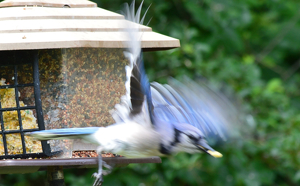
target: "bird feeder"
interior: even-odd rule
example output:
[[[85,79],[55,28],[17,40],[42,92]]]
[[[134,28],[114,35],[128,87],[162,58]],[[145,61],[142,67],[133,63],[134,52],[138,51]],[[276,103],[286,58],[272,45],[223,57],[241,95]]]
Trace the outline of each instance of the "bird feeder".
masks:
[[[123,16],[97,7],[95,3],[85,0],[6,0],[0,3],[0,91],[1,97],[0,104],[0,118],[1,124],[0,139],[0,159],[16,157],[20,158],[48,156],[62,149],[66,152],[74,150],[95,150],[96,146],[84,144],[80,141],[75,141],[72,145],[68,145],[69,141],[62,143],[44,141],[40,142],[29,138],[23,134],[29,131],[60,128],[107,126],[114,122],[109,112],[120,101],[120,97],[125,94],[125,66],[128,62],[122,53],[126,47],[123,30],[125,25],[135,24],[125,20]],[[142,35],[141,42],[143,51],[151,51],[164,50],[179,47],[179,40],[153,32],[151,28],[146,26],[141,26]]]

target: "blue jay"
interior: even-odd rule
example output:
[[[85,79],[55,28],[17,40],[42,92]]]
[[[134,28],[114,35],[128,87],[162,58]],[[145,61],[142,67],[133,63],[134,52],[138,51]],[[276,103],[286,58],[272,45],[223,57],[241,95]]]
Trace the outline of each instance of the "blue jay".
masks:
[[[115,105],[115,109],[110,112],[115,121],[115,124],[105,127],[78,128],[58,129],[31,132],[30,135],[40,140],[75,138],[80,138],[84,140],[98,145],[99,163],[98,173],[93,174],[96,178],[94,186],[101,185],[102,181],[102,161],[101,152],[108,152],[124,156],[130,158],[173,155],[179,152],[196,153],[203,152],[217,158],[222,157],[222,154],[216,151],[208,145],[206,139],[207,137],[214,138],[226,139],[231,125],[231,111],[226,100],[204,87],[198,85],[191,80],[187,79],[182,83],[171,78],[169,85],[163,85],[156,82],[149,83],[144,69],[140,38],[141,36],[137,29],[139,24],[135,24],[136,28],[129,27],[126,32],[130,41],[127,44],[128,50],[123,53],[130,63],[125,67],[126,75],[126,83],[125,81],[126,94],[121,97],[121,102]],[[145,17],[144,15],[140,20],[141,5],[138,9],[136,15],[134,12],[134,1],[130,6],[126,4],[124,14],[127,19],[136,23],[142,23]]]

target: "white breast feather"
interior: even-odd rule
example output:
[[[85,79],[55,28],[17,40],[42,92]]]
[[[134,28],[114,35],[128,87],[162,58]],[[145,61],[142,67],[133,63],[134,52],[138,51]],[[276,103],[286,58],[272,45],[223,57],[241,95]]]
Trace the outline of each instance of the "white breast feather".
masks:
[[[158,151],[160,143],[160,134],[155,131],[152,127],[148,127],[144,125],[141,125],[135,122],[130,122],[128,123],[121,123],[116,125],[112,125],[105,128],[100,128],[90,139],[96,139],[98,143],[103,149],[101,149],[105,152],[110,152],[116,154],[122,155],[128,157],[145,157],[161,155]]]

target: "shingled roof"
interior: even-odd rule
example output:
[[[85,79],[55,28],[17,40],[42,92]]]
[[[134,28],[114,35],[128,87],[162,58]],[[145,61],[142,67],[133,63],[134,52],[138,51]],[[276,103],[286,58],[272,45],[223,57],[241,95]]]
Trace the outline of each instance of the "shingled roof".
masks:
[[[86,0],[6,0],[0,3],[0,50],[14,50],[37,49],[62,48],[76,48],[81,47],[104,48],[126,48],[124,42],[126,39],[123,32],[124,25],[136,24],[126,21],[122,15],[97,7],[97,4]],[[149,27],[145,26],[141,26],[142,33],[142,47],[146,50],[161,50],[179,47],[180,45],[179,40],[155,32]]]

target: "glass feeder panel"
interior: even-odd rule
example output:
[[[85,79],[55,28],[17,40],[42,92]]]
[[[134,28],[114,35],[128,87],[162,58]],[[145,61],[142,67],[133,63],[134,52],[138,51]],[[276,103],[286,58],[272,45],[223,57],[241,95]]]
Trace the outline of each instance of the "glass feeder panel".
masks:
[[[23,129],[38,129],[38,125],[36,117],[36,113],[35,109],[30,109],[26,110],[21,110],[21,114],[22,122]]]
[[[24,136],[25,139],[26,153],[39,153],[43,152],[41,142],[42,141],[36,140],[32,137],[28,136]]]
[[[11,134],[6,134],[6,139],[7,143],[8,153],[9,155],[18,154],[22,154],[23,152],[22,146],[22,142],[20,133],[15,133]]]
[[[89,127],[94,126],[106,126],[115,123],[109,112],[113,109],[115,104],[120,103],[120,97],[125,94],[125,67],[128,63],[124,56],[123,49],[110,49],[88,48],[72,48],[68,49],[43,50],[39,52],[39,57],[40,81],[41,95],[44,117],[46,129],[59,128]]]
[[[33,83],[33,68],[32,64],[21,64],[23,65],[18,65],[18,71],[17,69],[18,75],[18,84],[26,84]]]
[[[18,117],[18,111],[14,110],[12,111],[6,111],[2,112],[3,119],[4,125],[4,130],[19,130],[20,128]]]
[[[20,107],[29,106],[35,106],[34,89],[34,87],[30,86],[32,87],[19,87],[18,89],[20,97],[19,98],[19,103]]]

